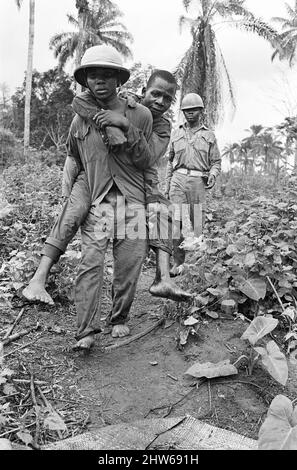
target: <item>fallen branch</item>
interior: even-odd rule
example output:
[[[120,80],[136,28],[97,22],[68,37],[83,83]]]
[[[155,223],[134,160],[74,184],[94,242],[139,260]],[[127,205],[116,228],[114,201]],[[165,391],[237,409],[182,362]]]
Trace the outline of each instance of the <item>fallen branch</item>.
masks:
[[[283,304],[274,286],[269,277],[270,276],[266,276],[266,277],[270,284],[275,294],[277,299],[281,306],[283,311],[285,311],[284,305]]]
[[[3,340],[4,340],[9,337],[17,324],[20,320],[24,312],[25,312],[25,308],[22,308],[19,313],[14,322],[8,329],[4,336]]]
[[[39,449],[40,448],[38,443],[40,432],[40,421],[39,408],[36,399],[35,390],[34,377],[32,372],[30,382],[30,388],[32,400],[35,410],[36,420],[36,424],[34,440],[32,444],[31,444],[35,449]]]
[[[209,412],[211,412],[212,408],[212,403],[211,388],[211,381],[209,380],[207,381],[208,385],[208,389],[209,401]]]
[[[51,404],[47,399],[43,393],[39,385],[37,385],[37,389],[45,405],[50,411],[55,412],[56,412],[54,408]],[[61,440],[63,437],[63,436],[60,430],[57,430],[58,435]]]
[[[139,333],[119,343],[114,344],[110,346],[105,347],[103,351],[108,352],[117,348],[127,345],[136,340],[148,334],[160,326],[164,323],[165,319],[162,317],[159,321],[142,332]]]
[[[167,417],[171,412],[173,408],[190,395],[191,393],[199,388],[199,386],[206,382],[207,379],[203,378],[199,383],[197,382],[196,386],[193,388],[181,398],[177,401],[171,404],[165,405],[161,405],[161,406],[150,409],[146,415],[143,417],[145,418],[152,412],[158,410],[165,409],[163,408],[168,408],[168,410],[167,414],[163,416],[163,418]]]
[[[4,358],[8,356],[18,352],[20,350],[24,349],[29,346],[30,346],[35,343],[37,342],[40,337],[40,336],[37,338],[36,338],[32,341],[23,345],[18,348],[14,349],[14,350],[7,353],[3,356]]]
[[[35,425],[37,423],[33,422],[35,423],[32,423],[28,425],[23,425],[17,428],[13,429],[12,429],[1,434],[0,437],[1,439],[4,436],[8,435],[12,433],[15,433],[19,431],[23,431],[26,428],[28,428]]]
[[[168,429],[157,434],[157,435],[145,448],[145,450],[149,449],[150,446],[158,439],[160,435],[165,434],[165,433],[170,431],[178,426],[184,422],[187,418],[187,416],[185,416],[177,423]]]
[[[3,344],[6,345],[22,337],[39,328],[39,324],[38,324],[33,327],[20,331],[20,332],[10,336],[3,340]]]
[[[27,379],[16,379],[12,378],[12,381],[18,383],[31,383],[31,380]],[[47,382],[38,380],[36,380],[34,381],[35,385],[47,385]]]

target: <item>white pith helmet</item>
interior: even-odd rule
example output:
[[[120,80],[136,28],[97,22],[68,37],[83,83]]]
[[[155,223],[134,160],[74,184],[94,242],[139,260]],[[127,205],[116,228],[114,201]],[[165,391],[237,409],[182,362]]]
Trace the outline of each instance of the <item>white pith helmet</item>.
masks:
[[[128,80],[130,76],[130,71],[123,66],[123,61],[121,56],[117,50],[110,46],[104,45],[97,45],[87,49],[84,54],[81,60],[81,64],[74,72],[74,77],[77,82],[81,85],[85,87],[86,85],[85,79],[86,77],[85,71],[89,68],[93,68],[98,67],[114,69],[118,70],[119,74],[120,84],[124,84]]]

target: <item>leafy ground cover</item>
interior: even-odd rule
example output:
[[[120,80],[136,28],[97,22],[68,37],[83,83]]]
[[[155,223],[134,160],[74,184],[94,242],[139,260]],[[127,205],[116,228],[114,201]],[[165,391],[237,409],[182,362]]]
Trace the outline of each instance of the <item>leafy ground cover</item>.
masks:
[[[198,244],[189,243],[185,268],[178,282],[196,295],[191,305],[154,299],[147,291],[154,274],[154,260],[152,254],[144,265],[130,319],[132,335],[140,334],[147,329],[148,334],[121,347],[106,331],[98,337],[98,341],[90,356],[83,356],[70,350],[74,341],[75,321],[72,288],[79,259],[80,239],[76,238],[50,278],[49,289],[55,301],[55,307],[27,304],[19,293],[35,270],[42,244],[60,207],[60,187],[61,169],[55,165],[49,166],[37,161],[36,154],[27,165],[7,168],[3,174],[1,205],[0,288],[0,438],[9,438],[12,442],[36,447],[55,440],[79,434],[85,430],[112,424],[157,416],[177,416],[188,414],[220,427],[232,430],[256,439],[272,399],[281,393],[294,403],[297,388],[295,355],[297,343],[296,313],[297,259],[295,236],[297,220],[296,213],[296,179],[292,177],[282,181],[276,188],[274,183],[255,177],[245,180],[240,177],[223,180],[209,198],[204,241]],[[109,252],[106,263],[106,278],[104,286],[103,315],[107,314],[110,304],[111,257]]]

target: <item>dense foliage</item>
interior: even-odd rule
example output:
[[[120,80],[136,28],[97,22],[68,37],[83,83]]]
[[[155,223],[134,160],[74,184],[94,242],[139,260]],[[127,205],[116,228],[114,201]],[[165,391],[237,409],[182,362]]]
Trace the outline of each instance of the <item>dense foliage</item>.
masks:
[[[209,204],[204,242],[190,254],[183,278],[184,286],[190,286],[197,295],[196,304],[190,311],[194,314],[207,313],[210,317],[214,313],[230,309],[233,313],[246,316],[251,319],[258,315],[272,315],[279,319],[285,330],[282,339],[287,344],[287,353],[297,347],[297,279],[296,270],[297,266],[296,231],[297,226],[296,177],[287,177],[276,187],[273,181],[254,176],[253,178],[239,177],[228,179],[216,193],[216,197]],[[183,315],[190,314],[186,307],[182,307]]]
[[[40,73],[34,70],[32,84],[31,113],[31,146],[37,148],[48,148],[53,146],[57,148],[62,147],[65,143],[70,123],[73,117],[73,113],[71,105],[74,95],[72,87],[73,80],[70,76],[56,68]],[[14,113],[14,125],[15,131],[18,137],[22,136],[24,124],[25,82],[22,88],[18,89],[12,98]]]

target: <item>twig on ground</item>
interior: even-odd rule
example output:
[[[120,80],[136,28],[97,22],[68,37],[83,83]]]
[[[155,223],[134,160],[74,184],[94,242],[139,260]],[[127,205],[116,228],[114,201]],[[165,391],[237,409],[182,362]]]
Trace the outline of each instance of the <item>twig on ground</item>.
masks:
[[[36,338],[32,341],[23,345],[18,348],[14,349],[14,350],[9,352],[5,354],[4,353],[4,358],[18,352],[20,350],[24,349],[29,346],[30,346],[36,342],[39,338],[40,337]]]
[[[5,339],[9,337],[17,324],[20,320],[22,316],[25,311],[25,308],[22,308],[15,320],[13,324],[9,327],[5,334],[3,338],[3,343]]]
[[[17,383],[31,383],[31,380],[27,379],[16,379],[12,378],[12,382],[13,381]],[[36,380],[34,381],[35,385],[46,385],[47,383],[48,382]]]
[[[17,433],[15,432],[21,431],[26,428],[28,428],[33,426],[37,423],[35,422],[28,425],[26,425],[13,429],[12,429],[1,434],[0,437],[1,438],[6,435],[8,435],[12,433]]]
[[[178,423],[177,423],[168,429],[157,434],[157,435],[145,448],[145,450],[149,449],[150,446],[158,439],[160,435],[165,434],[165,433],[170,431],[178,426],[184,422],[187,418],[185,415]]]
[[[272,288],[277,298],[277,299],[281,306],[283,311],[285,311],[285,309],[281,300],[274,286],[269,277],[270,276],[266,276],[266,277]]]
[[[117,348],[123,346],[127,345],[136,340],[146,335],[163,324],[165,320],[163,317],[160,320],[153,325],[149,327],[145,330],[127,339],[115,344],[105,347],[103,351],[108,352]]]
[[[178,378],[175,377],[168,373],[167,372],[167,376],[173,380],[176,381],[178,381]]]
[[[37,389],[46,407],[50,410],[54,412],[56,412],[54,408],[51,404],[47,399],[41,389],[40,386],[37,385]],[[57,430],[58,435],[61,440],[63,438],[62,434],[60,430]]]
[[[197,381],[197,386],[192,388],[191,389],[189,392],[184,395],[177,401],[172,404],[164,405],[150,409],[146,415],[143,417],[145,418],[152,412],[158,410],[165,409],[163,408],[168,408],[169,412],[165,415],[162,417],[167,417],[175,406],[177,405],[186,398],[194,391],[198,389],[204,382],[205,384],[206,379],[202,379],[199,383],[199,385]]]
[[[36,399],[35,391],[34,376],[32,372],[30,382],[30,388],[32,400],[35,410],[36,420],[36,424],[34,440],[32,444],[32,445],[35,449],[39,449],[40,448],[38,443],[40,432],[40,423],[39,408]]]
[[[10,336],[3,340],[3,344],[6,345],[7,345],[12,342],[19,338],[24,336],[35,330],[39,327],[39,324],[38,324],[33,327],[20,331],[20,332]]]
[[[208,387],[209,403],[209,413],[212,409],[212,403],[211,388],[211,381],[209,380],[207,381]]]

